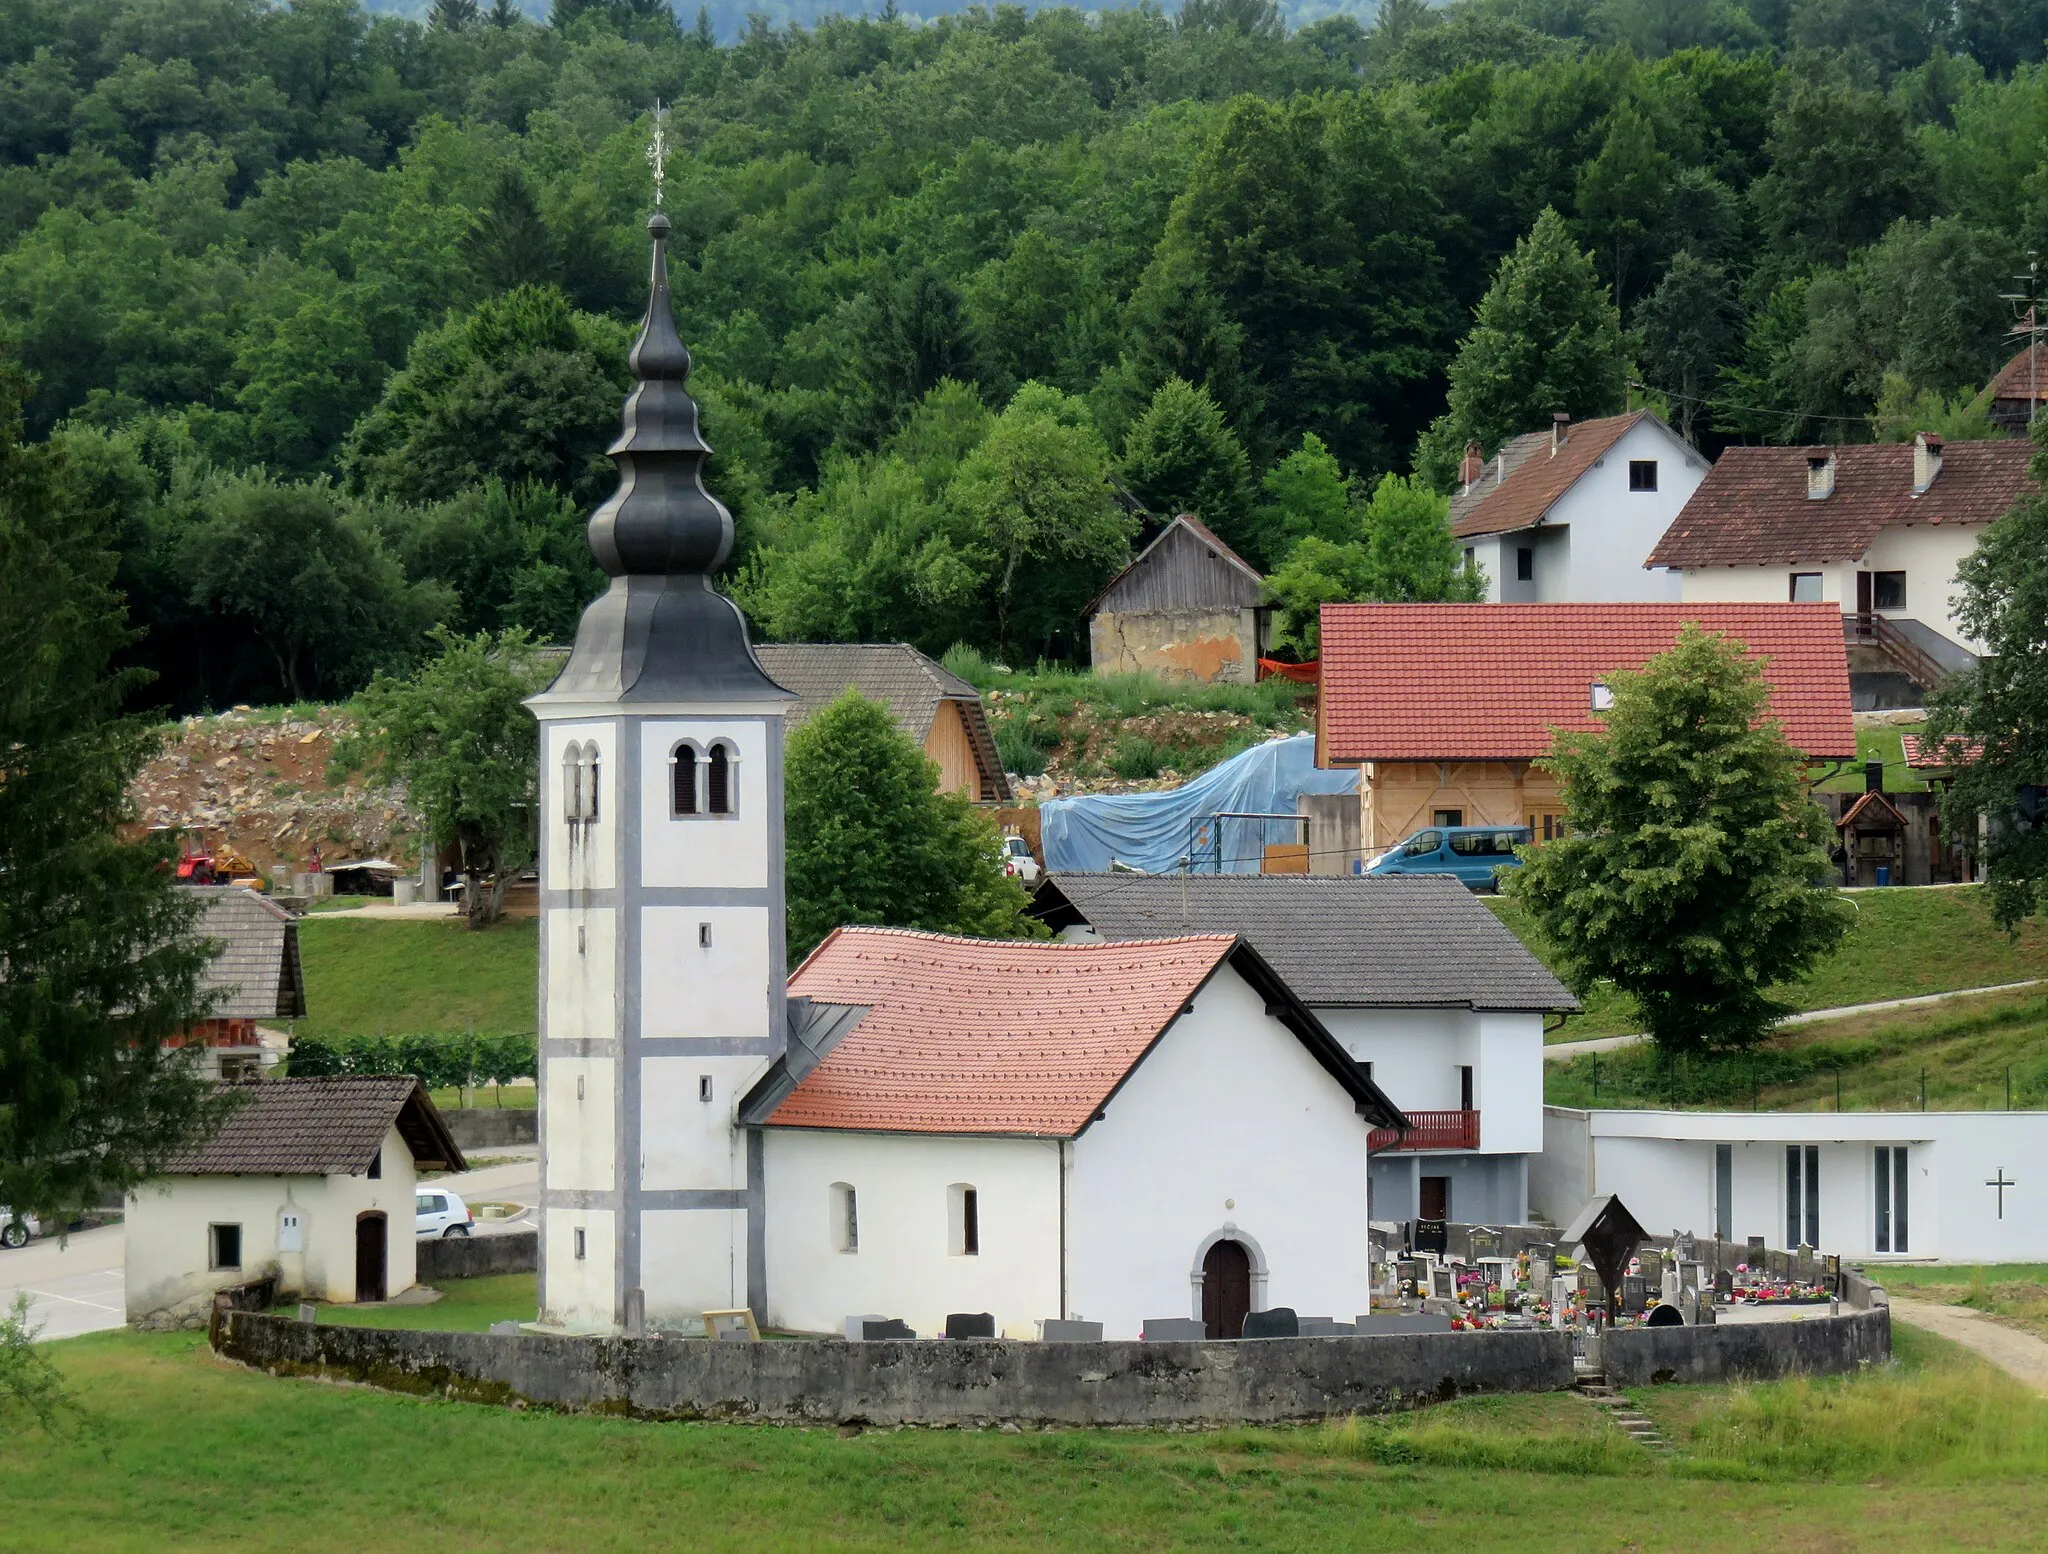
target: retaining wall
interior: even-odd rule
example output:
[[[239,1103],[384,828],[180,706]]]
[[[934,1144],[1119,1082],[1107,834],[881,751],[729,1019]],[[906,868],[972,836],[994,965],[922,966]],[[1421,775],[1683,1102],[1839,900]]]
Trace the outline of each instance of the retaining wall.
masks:
[[[441,1113],[459,1147],[466,1152],[512,1145],[533,1145],[538,1142],[537,1109],[517,1107],[444,1108]]]
[[[223,1355],[274,1374],[365,1382],[395,1391],[651,1418],[834,1424],[980,1425],[999,1422],[1085,1426],[1185,1426],[1284,1422],[1399,1409],[1464,1393],[1559,1390],[1573,1382],[1569,1335],[1548,1331],[1430,1334],[1221,1342],[1083,1343],[798,1340],[757,1342],[439,1333],[304,1324],[284,1317],[235,1312],[225,1315],[215,1345]]]
[[[537,1231],[531,1229],[500,1234],[427,1240],[417,1243],[417,1281],[431,1286],[445,1280],[537,1271]]]
[[[1891,1351],[1889,1310],[1881,1307],[1829,1317],[1750,1323],[1717,1323],[1712,1326],[1620,1329],[1604,1332],[1599,1339],[1600,1364],[1609,1384],[1623,1386],[1673,1382],[1692,1383],[1770,1380],[1792,1375],[1848,1372],[1889,1358]]]

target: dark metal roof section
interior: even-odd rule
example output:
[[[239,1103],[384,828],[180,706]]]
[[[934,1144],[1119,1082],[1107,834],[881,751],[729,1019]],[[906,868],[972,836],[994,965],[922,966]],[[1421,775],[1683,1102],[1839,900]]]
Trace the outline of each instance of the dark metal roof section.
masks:
[[[551,698],[634,701],[753,702],[788,698],[756,661],[739,608],[714,587],[713,576],[730,554],[734,534],[731,514],[705,488],[701,473],[710,448],[701,435],[697,405],[685,388],[692,360],[674,325],[665,262],[668,219],[658,211],[647,223],[653,246],[650,299],[630,360],[636,382],[624,405],[622,433],[607,451],[619,467],[619,489],[592,513],[587,530],[593,555],[612,580],[607,592],[586,608],[568,664],[546,694]]]
[[[1121,940],[1223,932],[1242,934],[1309,1007],[1449,1007],[1483,1011],[1568,1012],[1580,1007],[1570,992],[1464,884],[1446,876],[1176,875],[1060,873],[1047,875],[1037,890],[1032,912],[1054,931],[1084,924],[1106,939]]]

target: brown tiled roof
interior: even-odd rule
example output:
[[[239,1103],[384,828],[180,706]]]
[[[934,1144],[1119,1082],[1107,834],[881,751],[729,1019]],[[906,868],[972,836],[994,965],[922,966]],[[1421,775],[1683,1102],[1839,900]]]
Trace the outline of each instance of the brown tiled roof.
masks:
[[[1460,539],[1509,532],[1535,524],[1601,457],[1651,412],[1641,411],[1569,424],[1563,446],[1552,454],[1550,431],[1519,436],[1502,449],[1505,477],[1496,481],[1492,461],[1475,486],[1452,499],[1452,533]]]
[[[1117,943],[993,941],[879,928],[836,929],[789,981],[791,995],[867,1011],[764,1119],[769,1125],[925,1133],[1073,1136],[1085,1129],[1127,1076],[1227,958],[1259,986],[1267,1002],[1368,1110],[1386,1114],[1393,1109],[1264,962],[1234,935],[1213,934]]]
[[[1952,738],[1937,747],[1936,742],[1915,734],[1904,734],[1902,738],[1902,751],[1905,764],[1910,769],[1940,771],[1976,758],[1982,754],[1982,742]]]
[[[2027,470],[2033,449],[2025,439],[1947,443],[1940,472],[1925,494],[1913,495],[1914,449],[1909,443],[1820,447],[1730,447],[1720,457],[1644,563],[1652,568],[1817,563],[1859,559],[1883,527],[1919,524],[1982,524],[1994,521],[2034,487]],[[1820,500],[1807,498],[1808,460],[1830,454],[1837,460],[1833,494]]]
[[[2018,352],[1995,377],[1989,389],[1990,399],[2029,400],[2048,400],[2048,352],[2038,340],[2031,340],[2029,346]],[[2030,350],[2035,356],[2036,365],[2030,369],[2029,360]]]
[[[241,1098],[214,1136],[165,1164],[165,1175],[308,1175],[359,1174],[368,1167],[387,1131],[396,1123],[421,1168],[466,1170],[461,1152],[419,1081],[411,1077],[337,1077],[282,1078],[227,1087]]]
[[[202,991],[216,996],[208,1015],[216,1019],[291,1019],[307,1014],[295,918],[258,892],[239,887],[180,887],[203,902],[203,911],[193,931],[196,937],[218,943],[219,949],[200,976]]]
[[[1323,606],[1318,758],[1325,763],[1536,758],[1550,751],[1553,729],[1592,730],[1591,685],[1614,670],[1632,670],[1672,646],[1689,621],[1740,641],[1763,665],[1773,691],[1771,709],[1793,746],[1812,758],[1852,757],[1856,751],[1840,610],[1832,604],[1563,603],[1559,604],[1344,604]]]
[[[898,726],[922,749],[930,734],[939,705],[946,700],[959,703],[976,756],[982,801],[1005,802],[1013,795],[994,745],[979,690],[908,644],[758,644],[753,651],[770,677],[800,698],[786,712],[786,725],[791,731],[853,686],[864,697],[885,706]]]
[[[1873,811],[1872,823],[1891,825],[1902,830],[1906,824],[1905,818],[1896,805],[1884,794],[1874,791],[1866,791],[1851,804],[1837,823],[1838,829],[1846,829],[1861,819],[1867,811]]]

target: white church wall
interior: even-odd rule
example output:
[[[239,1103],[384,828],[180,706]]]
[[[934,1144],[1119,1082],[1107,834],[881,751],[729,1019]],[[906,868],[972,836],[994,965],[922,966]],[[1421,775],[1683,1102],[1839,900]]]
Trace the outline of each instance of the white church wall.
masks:
[[[618,1322],[616,1282],[616,1217],[610,1210],[554,1205],[543,1216],[545,1282],[542,1291],[541,1322],[572,1329],[608,1329]]]
[[[726,889],[766,889],[771,830],[768,813],[768,729],[761,719],[694,717],[680,720],[648,719],[641,725],[641,872],[644,886]],[[703,749],[722,739],[738,752],[732,814],[677,817],[672,814],[671,754],[678,742],[687,739]]]
[[[617,885],[616,817],[619,812],[617,754],[620,747],[619,724],[609,719],[542,724],[541,757],[541,876],[549,890],[610,889]],[[572,828],[565,823],[562,763],[567,745],[594,741],[598,744],[598,819]]]
[[[692,1055],[671,1057],[651,1056],[642,1059],[640,1150],[641,1184],[646,1190],[736,1190],[745,1186],[744,1143],[731,1125],[735,1104],[763,1071],[767,1059],[755,1056]],[[710,1099],[702,1099],[705,1079],[710,1081]]]
[[[640,1214],[640,1258],[647,1322],[652,1326],[685,1331],[698,1331],[704,1310],[734,1309],[746,1303],[744,1211],[695,1208],[646,1210]]]
[[[770,1324],[808,1332],[841,1332],[846,1316],[870,1313],[901,1318],[922,1336],[942,1333],[947,1313],[989,1311],[1004,1336],[1034,1338],[1038,1319],[1059,1316],[1060,1146],[1056,1140],[876,1134],[773,1128],[765,1130],[766,1248]],[[956,1255],[951,1234],[954,1184],[972,1185],[977,1193],[980,1252]],[[854,1188],[858,1249],[843,1252],[836,1243],[832,1191],[839,1182]]]
[[[1351,1317],[1367,1295],[1367,1123],[1344,1088],[1264,1008],[1263,999],[1228,967],[1217,974],[1109,1101],[1105,1115],[1074,1140],[1070,1215],[1071,1313],[1104,1322],[1106,1338],[1136,1338],[1146,1317],[1200,1315],[1199,1273],[1205,1244],[1219,1237],[1239,1238],[1254,1255],[1254,1306],[1290,1305],[1303,1315]]]
[[[760,1038],[769,1036],[770,914],[765,906],[689,906],[643,908],[641,944],[641,1035],[652,1037],[681,1036]],[[710,945],[701,942],[708,929]]]
[[[552,1191],[611,1191],[615,1186],[616,1149],[615,1062],[609,1058],[554,1055],[547,1061],[545,1073],[547,1121],[545,1159],[545,1187]]]
[[[617,1029],[616,911],[611,908],[595,907],[548,908],[545,914],[545,1032],[550,1039],[610,1039]]]

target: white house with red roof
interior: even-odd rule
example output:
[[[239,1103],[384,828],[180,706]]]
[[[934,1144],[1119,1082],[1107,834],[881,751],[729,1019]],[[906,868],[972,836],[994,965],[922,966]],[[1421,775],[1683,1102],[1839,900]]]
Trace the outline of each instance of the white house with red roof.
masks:
[[[1538,842],[1553,834],[1563,812],[1555,780],[1536,765],[1552,748],[1553,731],[1598,729],[1610,674],[1635,669],[1674,644],[1685,624],[1694,623],[1742,643],[1772,686],[1771,710],[1794,747],[1814,761],[1849,760],[1857,753],[1839,612],[1831,606],[1778,602],[1749,604],[1325,605],[1322,611],[1322,688],[1318,707],[1317,764],[1360,767],[1361,844],[1369,854],[1434,827],[1527,825]]]
[[[1046,1317],[1101,1322],[1108,1338],[1135,1338],[1153,1318],[1200,1319],[1210,1336],[1237,1336],[1247,1311],[1279,1306],[1346,1321],[1367,1299],[1366,1195],[1369,1134],[1402,1116],[1244,937],[1209,933],[1117,943],[1001,942],[874,928],[840,928],[808,958],[789,983],[800,1012],[789,1047],[740,1105],[739,1123],[762,1136],[768,1323],[801,1331],[837,1330],[849,1314],[888,1313],[930,1337],[951,1313],[991,1313],[998,1334],[1033,1338]]]
[[[1707,460],[1649,410],[1573,423],[1560,414],[1549,428],[1515,437],[1488,456],[1477,442],[1468,446],[1451,504],[1451,525],[1468,561],[1485,574],[1489,602],[1603,602],[1675,600],[1681,596],[1673,578],[1643,570],[1643,563],[1707,473]]]

